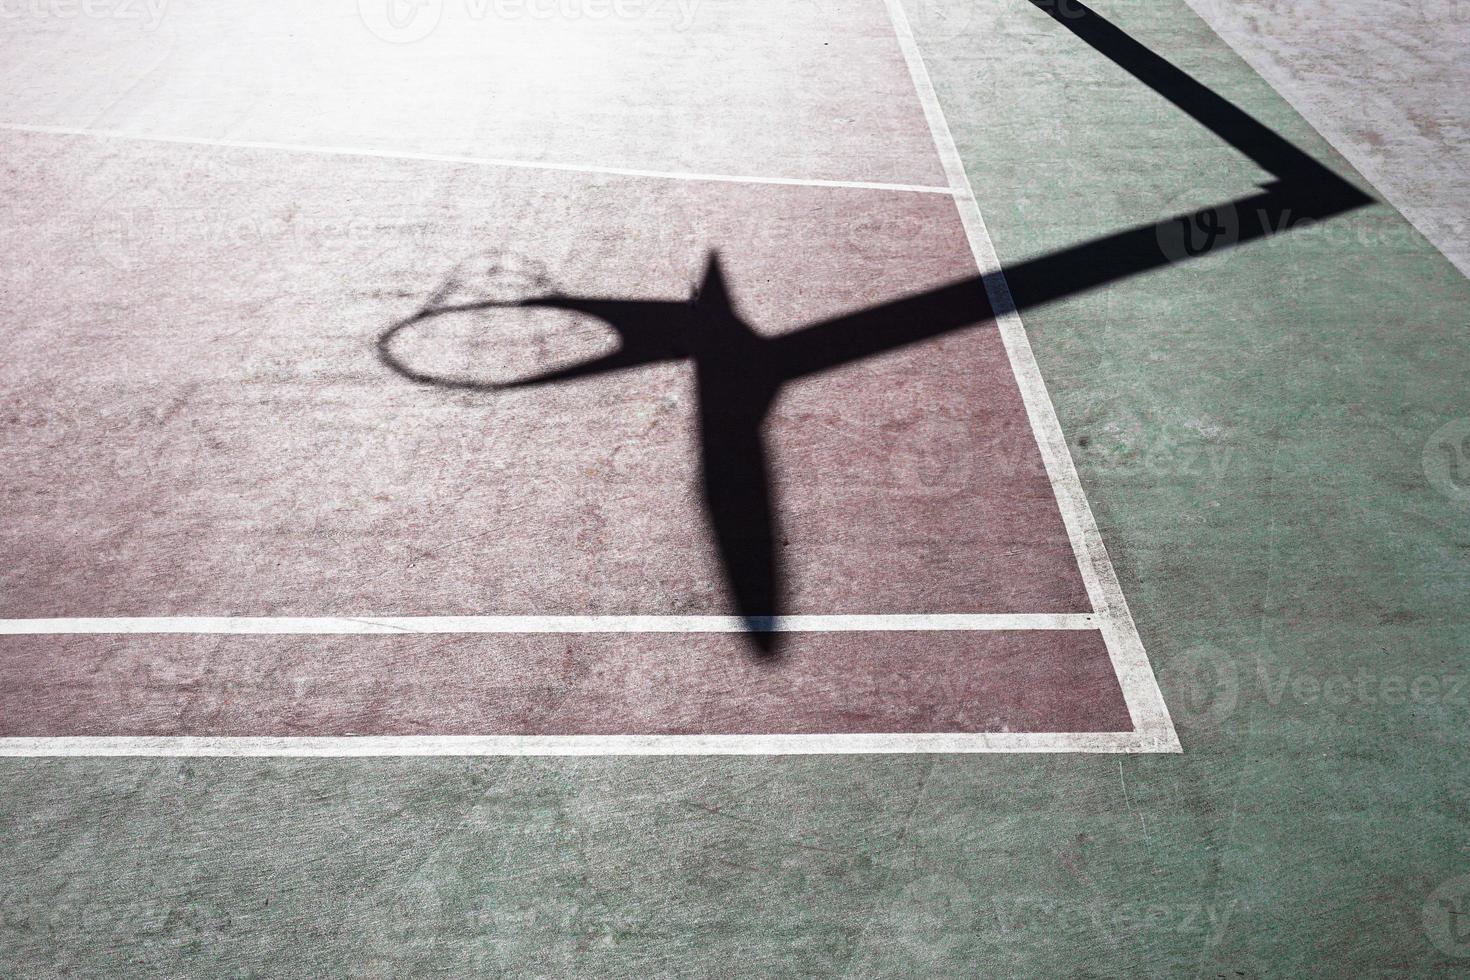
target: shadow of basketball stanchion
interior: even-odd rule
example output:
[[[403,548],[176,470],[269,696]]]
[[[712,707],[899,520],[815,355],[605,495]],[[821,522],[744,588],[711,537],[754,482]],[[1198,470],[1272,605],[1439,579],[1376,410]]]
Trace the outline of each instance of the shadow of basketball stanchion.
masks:
[[[1239,109],[1080,3],[1030,0],[1067,30],[1274,176],[1255,193],[1135,227],[766,339],[740,318],[717,255],[710,253],[702,280],[686,298],[647,300],[563,295],[542,268],[526,260],[480,256],[457,268],[419,311],[387,328],[377,339],[378,356],[389,369],[412,382],[443,388],[498,393],[575,380],[660,362],[691,361],[697,378],[702,496],[733,602],[756,652],[770,656],[778,647],[782,599],[775,546],[777,511],[762,433],[767,413],[784,384],[983,323],[992,327],[991,301],[1008,313],[1047,304],[1166,266],[1217,256],[1310,220],[1319,221],[1371,203],[1372,199]]]

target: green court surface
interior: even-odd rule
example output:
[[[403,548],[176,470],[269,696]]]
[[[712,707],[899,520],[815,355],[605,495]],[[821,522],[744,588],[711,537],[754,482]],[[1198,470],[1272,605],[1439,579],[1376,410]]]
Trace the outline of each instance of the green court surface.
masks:
[[[1031,304],[1018,285],[1023,320],[1076,467],[1182,747],[1182,752],[385,758],[0,758],[0,973],[10,976],[1132,977],[1442,976],[1470,972],[1470,673],[1464,603],[1470,584],[1470,487],[1463,443],[1470,431],[1470,283],[1389,207],[1376,201],[1318,221],[1278,212],[1261,238]],[[1008,267],[1258,191],[1271,175],[1065,28],[1070,3],[944,0],[908,15],[999,259]],[[1097,14],[1362,191],[1374,191],[1179,0],[1096,0]]]

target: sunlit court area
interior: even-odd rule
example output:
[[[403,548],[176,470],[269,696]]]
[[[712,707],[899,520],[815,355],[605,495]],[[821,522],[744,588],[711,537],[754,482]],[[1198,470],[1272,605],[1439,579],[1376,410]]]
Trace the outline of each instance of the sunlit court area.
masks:
[[[1470,970],[1470,281],[1470,9],[1418,0],[1305,9],[1253,0],[15,0],[0,4],[4,355],[0,361],[0,975],[20,977],[1137,977],[1447,976]]]

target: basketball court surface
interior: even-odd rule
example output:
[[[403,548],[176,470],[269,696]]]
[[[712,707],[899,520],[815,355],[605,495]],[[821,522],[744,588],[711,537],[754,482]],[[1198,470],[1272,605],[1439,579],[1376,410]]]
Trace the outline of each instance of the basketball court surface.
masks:
[[[6,334],[0,450],[0,748],[13,790],[3,826],[26,870],[4,898],[28,975],[47,975],[45,921],[79,970],[150,969],[177,976],[227,962],[224,920],[250,922],[239,975],[428,971],[716,975],[733,955],[746,975],[1083,973],[1095,932],[1117,938],[1098,971],[1255,975],[1317,968],[1291,894],[1318,894],[1385,941],[1336,950],[1364,969],[1461,955],[1441,927],[1410,922],[1439,881],[1462,873],[1464,766],[1404,777],[1425,836],[1358,865],[1345,855],[1267,888],[1268,865],[1299,860],[1312,808],[1298,781],[1341,788],[1345,746],[1372,737],[1376,772],[1463,748],[1452,609],[1465,568],[1437,544],[1464,512],[1430,434],[1460,415],[1466,282],[1181,4],[871,0],[551,0],[294,5],[272,2],[112,6],[94,16],[28,8],[6,22],[3,119]],[[314,902],[347,909],[375,866],[396,898],[309,941],[281,939],[204,872],[244,881],[246,855],[275,869],[299,929]],[[648,916],[681,919],[679,887],[695,894],[684,926],[667,932],[615,898],[629,863],[658,863],[660,825],[626,829],[668,809],[733,821],[716,843],[679,828]],[[1436,699],[1405,714],[1365,695],[1329,709],[1293,685],[1379,675],[1436,678]],[[93,949],[80,919],[139,909],[144,878],[206,917],[186,930],[124,922]],[[768,866],[756,841],[784,807],[828,869]],[[469,827],[511,835],[503,862],[451,858],[428,842]],[[332,870],[320,886],[269,852],[271,813]],[[599,859],[565,858],[556,835],[593,821]],[[1409,911],[1388,925],[1358,904],[1376,888]],[[1422,522],[1383,545],[1378,506]],[[762,921],[774,931],[737,954],[735,933]],[[140,873],[124,842],[140,832],[154,856]],[[1289,937],[1243,929],[1279,912]],[[1354,807],[1349,838],[1384,818]],[[400,834],[418,870],[389,860]],[[1361,456],[1331,464],[1348,432]]]
[[[306,92],[289,107],[335,98],[326,128],[270,115],[199,131],[182,102],[225,98],[203,72],[160,78],[150,99],[107,109],[108,127],[81,126],[74,104],[3,132],[14,153],[74,192],[66,207],[96,218],[59,220],[43,197],[17,223],[35,230],[38,265],[73,267],[20,297],[8,385],[33,418],[10,448],[18,520],[8,527],[6,752],[701,752],[985,750],[1176,751],[1178,744],[904,11],[869,1],[832,15],[798,3],[788,28],[801,42],[748,35],[777,11],[734,4],[694,38],[675,24],[510,20],[492,49],[427,46],[420,69],[463,58],[453,98],[412,106],[366,104],[367,91]],[[502,391],[493,385],[604,354],[637,301],[695,313],[666,327],[678,344],[727,331],[708,310],[713,293],[752,355],[728,345]],[[664,66],[688,83],[646,94],[563,71],[552,52],[600,44]],[[720,38],[721,71],[746,76],[745,114],[702,77],[709,37]],[[508,302],[549,297],[601,297],[624,305],[549,316]],[[488,98],[537,73],[535,105],[499,112]],[[252,10],[227,33],[254,37],[271,23]],[[705,119],[685,137],[667,119]]]

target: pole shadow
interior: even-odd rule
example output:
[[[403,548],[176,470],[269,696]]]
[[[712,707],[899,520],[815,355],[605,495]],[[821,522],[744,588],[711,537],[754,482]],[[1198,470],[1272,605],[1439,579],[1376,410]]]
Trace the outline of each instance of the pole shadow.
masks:
[[[1164,267],[1285,232],[1293,221],[1323,220],[1373,202],[1371,198],[1250,116],[1083,5],[1072,0],[1028,0],[1077,37],[1272,175],[1258,192],[1148,225],[1141,225],[926,291],[814,324],[781,337],[762,338],[737,313],[717,254],[709,254],[703,277],[687,299],[653,301],[550,295],[525,300],[442,304],[437,297],[414,315],[392,324],[377,339],[377,355],[388,368],[410,381],[441,388],[493,392],[564,382],[659,362],[692,361],[696,381],[702,498],[733,601],[757,656],[777,653],[782,598],[775,544],[778,531],[770,468],[762,430],[771,406],[786,383],[993,320],[995,315],[1036,307]],[[611,354],[500,384],[444,377],[414,369],[393,352],[394,340],[404,331],[437,316],[511,306],[558,309],[599,318],[611,327],[621,343]]]

